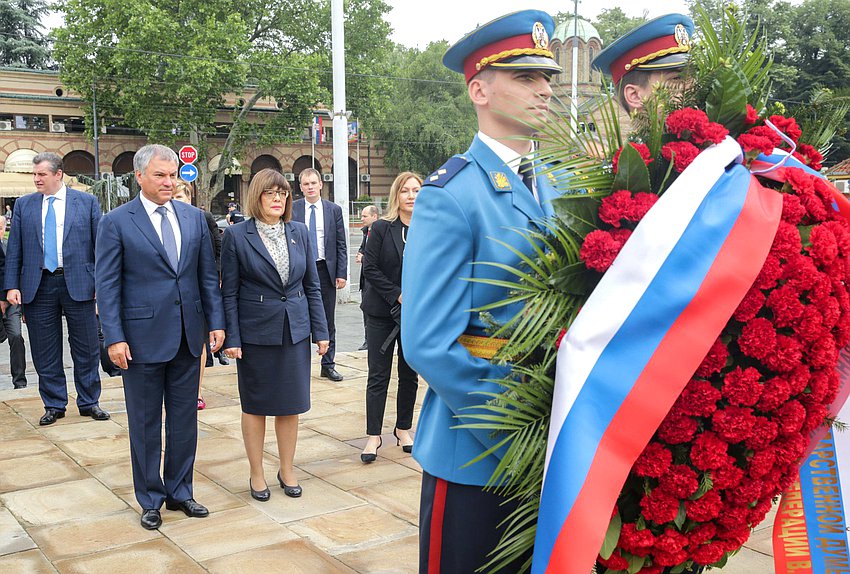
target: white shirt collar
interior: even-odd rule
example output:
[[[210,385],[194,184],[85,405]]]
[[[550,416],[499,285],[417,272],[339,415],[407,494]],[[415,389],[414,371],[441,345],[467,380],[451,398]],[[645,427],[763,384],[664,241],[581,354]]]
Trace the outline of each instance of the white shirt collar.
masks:
[[[43,202],[48,201],[50,197],[56,197],[56,199],[61,201],[65,201],[67,193],[67,186],[63,183],[59,190],[55,194],[51,195],[43,195]]]
[[[478,138],[494,152],[507,166],[513,170],[515,174],[518,174],[521,161],[525,156],[517,154],[517,152],[498,140],[478,130]]]
[[[150,216],[154,214],[159,205],[146,198],[140,191],[139,193],[139,198],[148,215]],[[171,200],[162,205],[164,205],[169,213],[174,213],[173,205],[172,207]]]

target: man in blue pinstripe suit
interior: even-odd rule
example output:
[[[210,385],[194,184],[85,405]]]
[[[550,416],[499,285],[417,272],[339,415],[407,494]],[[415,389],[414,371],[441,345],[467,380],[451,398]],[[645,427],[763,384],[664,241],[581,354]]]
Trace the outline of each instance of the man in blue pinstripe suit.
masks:
[[[68,399],[63,362],[63,340],[62,315],[67,319],[79,415],[101,420],[109,420],[109,414],[100,408],[99,346],[95,304],[94,269],[96,233],[101,211],[95,196],[68,188],[64,185],[62,158],[55,153],[45,152],[34,156],[33,179],[38,192],[20,198],[16,203],[8,245],[4,283],[8,302],[13,305],[22,304],[28,327],[32,359],[39,377],[39,390],[46,411],[39,421],[39,425],[49,425],[64,417]]]

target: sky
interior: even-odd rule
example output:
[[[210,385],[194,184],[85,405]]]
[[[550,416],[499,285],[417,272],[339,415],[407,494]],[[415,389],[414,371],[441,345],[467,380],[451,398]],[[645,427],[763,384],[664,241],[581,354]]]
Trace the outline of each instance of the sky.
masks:
[[[512,0],[426,0],[422,2],[415,0],[386,0],[392,9],[388,15],[388,19],[393,29],[392,41],[410,47],[424,48],[431,42],[445,39],[452,43],[481,24],[508,13],[524,9],[537,9],[546,11],[553,15],[559,12],[573,12],[574,2],[570,0],[538,0],[531,2]],[[689,13],[684,0],[632,0],[618,4],[628,16],[639,16],[646,10],[650,18],[673,12]],[[618,3],[613,0],[580,0],[578,5],[579,15],[592,21],[602,9],[617,7]]]

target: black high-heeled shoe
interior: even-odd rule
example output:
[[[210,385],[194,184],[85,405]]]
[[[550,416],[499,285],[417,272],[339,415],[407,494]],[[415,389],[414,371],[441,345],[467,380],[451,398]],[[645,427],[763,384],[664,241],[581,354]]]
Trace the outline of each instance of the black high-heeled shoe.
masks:
[[[281,487],[286,495],[293,498],[301,497],[303,491],[301,485],[290,486],[285,484],[282,479],[279,471],[277,475],[277,478]]]
[[[249,487],[252,498],[256,500],[262,502],[267,502],[270,498],[270,491],[268,485],[263,491],[258,491],[253,488],[250,477],[249,480]]]
[[[378,449],[382,446],[382,439],[383,438],[379,437],[379,443],[375,450],[375,453],[362,452],[360,456],[362,463],[370,463],[375,461],[377,457],[377,453]]]
[[[394,428],[393,433],[393,434],[397,440],[397,446],[401,446],[404,453],[412,453],[413,445],[414,444],[405,445],[401,445],[399,436],[398,436],[397,432],[398,428]]]

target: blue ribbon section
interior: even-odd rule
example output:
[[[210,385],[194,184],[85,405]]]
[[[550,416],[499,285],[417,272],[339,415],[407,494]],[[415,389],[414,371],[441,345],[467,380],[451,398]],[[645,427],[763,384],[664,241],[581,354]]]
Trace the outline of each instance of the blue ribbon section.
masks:
[[[812,571],[816,574],[850,572],[850,556],[848,550],[846,523],[834,437],[832,431],[818,443],[815,449],[802,466],[800,472],[800,481],[811,557]]]

